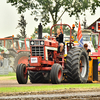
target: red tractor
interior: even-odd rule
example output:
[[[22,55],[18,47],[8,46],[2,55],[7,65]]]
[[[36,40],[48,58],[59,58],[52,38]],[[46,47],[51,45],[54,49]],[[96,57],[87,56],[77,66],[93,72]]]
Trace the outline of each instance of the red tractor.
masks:
[[[9,53],[8,57],[10,61],[10,66],[13,67],[14,70],[16,70],[17,65],[24,62],[27,66],[28,62],[28,56],[30,51],[29,42],[30,38],[28,38],[20,39],[22,38],[18,39],[20,38],[15,38],[14,35],[11,36],[3,38],[0,38],[0,46],[2,47],[6,47],[8,49]]]
[[[57,24],[51,27],[50,34],[50,38],[47,40],[43,40],[42,37],[42,25],[40,24],[38,28],[38,39],[34,40],[30,40],[30,51],[29,60],[28,58],[29,63],[27,67],[25,64],[20,64],[17,66],[16,73],[17,80],[19,84],[26,84],[28,79],[28,74],[31,83],[42,83],[51,81],[51,83],[56,84],[60,83],[63,81],[78,83],[80,82],[84,83],[87,82],[88,79],[89,65],[88,55],[85,49],[80,47],[74,47],[74,44],[71,39],[71,27],[67,24]],[[59,51],[60,48],[57,41],[56,41],[54,37],[52,37],[52,29],[54,26],[58,26],[59,25],[67,25],[70,29],[70,41],[65,47],[63,52],[61,54]],[[64,51],[67,50],[67,55],[68,56],[64,57]]]

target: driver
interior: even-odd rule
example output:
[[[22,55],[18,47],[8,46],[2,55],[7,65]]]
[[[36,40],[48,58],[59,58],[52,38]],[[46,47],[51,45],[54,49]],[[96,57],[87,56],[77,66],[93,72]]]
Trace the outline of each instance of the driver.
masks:
[[[60,54],[63,50],[63,45],[64,47],[63,40],[63,34],[60,29],[59,27],[57,30],[56,39],[56,41],[58,41],[60,48]]]

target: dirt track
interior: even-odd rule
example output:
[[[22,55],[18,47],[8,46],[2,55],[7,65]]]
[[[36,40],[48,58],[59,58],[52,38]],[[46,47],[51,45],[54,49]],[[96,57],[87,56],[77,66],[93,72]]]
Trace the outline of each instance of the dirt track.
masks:
[[[5,93],[7,94],[3,93],[0,93],[0,100],[84,100],[82,99],[87,100],[100,100],[100,88],[93,88],[91,89],[69,89],[57,90],[49,91],[33,92],[29,92],[13,93]],[[17,81],[15,80],[0,80],[0,87],[14,87],[29,86],[37,86],[48,85],[52,85],[51,83],[45,84],[31,84],[28,80],[28,84],[23,85],[22,83],[22,85],[17,83]],[[55,95],[53,98],[52,95],[55,94]],[[27,96],[28,96],[30,95],[30,96],[28,99]],[[66,86],[66,83],[63,83],[63,85],[65,84]],[[16,97],[17,95],[21,95],[17,97]],[[37,96],[36,98],[34,97]],[[84,95],[81,95],[82,94]],[[10,97],[7,97],[8,96]]]
[[[40,84],[36,83],[38,84],[33,84],[28,81],[28,83],[26,84],[18,84],[17,80],[5,80],[1,81],[0,79],[0,87],[15,87],[28,86],[36,86],[49,85],[53,85],[48,83],[46,84],[42,83],[44,84]]]
[[[82,99],[87,100],[100,100],[100,92],[80,92],[82,93],[78,92],[76,93],[70,93],[56,94],[48,94],[42,95],[44,94],[38,95],[40,94],[34,95],[24,95],[12,96],[8,96],[4,97],[6,96],[0,97],[0,100],[84,100]]]

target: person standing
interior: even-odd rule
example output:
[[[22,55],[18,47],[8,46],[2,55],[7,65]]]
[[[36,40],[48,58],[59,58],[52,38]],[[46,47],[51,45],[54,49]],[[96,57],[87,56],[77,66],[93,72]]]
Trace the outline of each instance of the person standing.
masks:
[[[88,54],[89,58],[90,61],[91,59],[90,54],[91,56],[91,51],[92,50],[88,49],[88,43],[87,45],[85,42],[84,47],[86,50]]]
[[[0,53],[0,66],[3,66],[3,61],[4,57],[2,55],[4,54],[4,50],[3,49]]]

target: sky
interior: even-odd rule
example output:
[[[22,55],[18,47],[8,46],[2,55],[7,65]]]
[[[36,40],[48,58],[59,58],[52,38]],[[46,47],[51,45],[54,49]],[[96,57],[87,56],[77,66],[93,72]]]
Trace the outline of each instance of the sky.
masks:
[[[15,7],[13,6],[11,6],[11,4],[6,3],[6,0],[0,0],[0,38],[10,36],[12,35],[17,36],[15,35],[20,34],[20,30],[18,27],[16,30],[17,24],[18,26],[18,21],[20,18],[20,14],[17,14],[17,11]],[[26,23],[27,21],[26,32],[27,36],[30,37],[30,36],[34,31],[34,29],[38,27],[39,22],[40,24],[40,19],[38,22],[34,21],[34,17],[36,16],[31,16],[30,13],[30,11],[26,11],[24,15],[25,17]],[[89,25],[100,17],[100,8],[97,8],[96,13],[95,15],[91,15],[89,11],[86,11],[86,15],[87,25]],[[73,16],[74,17],[69,17],[67,11],[62,17],[62,23],[68,24],[72,26],[73,23],[74,25],[75,21],[75,17]],[[82,16],[80,16],[80,22],[81,24],[84,19],[84,17]],[[52,21],[51,23],[47,25],[47,26],[51,27],[52,25]],[[57,22],[60,23],[60,22],[61,21]]]

